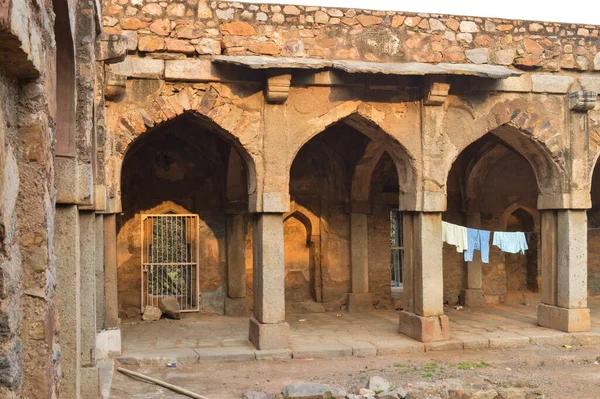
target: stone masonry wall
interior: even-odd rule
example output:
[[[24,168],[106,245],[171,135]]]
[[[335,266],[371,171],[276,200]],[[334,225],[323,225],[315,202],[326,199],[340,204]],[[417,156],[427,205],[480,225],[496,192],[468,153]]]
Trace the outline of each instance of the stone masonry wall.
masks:
[[[565,70],[600,70],[599,29],[594,26],[455,16],[315,7],[249,4],[196,0],[161,2],[154,0],[112,0],[105,2],[103,21],[105,33],[120,33],[127,37],[129,51],[159,58],[173,58],[216,54],[235,55],[264,55],[288,57],[305,57],[398,62],[461,62],[481,64],[513,65],[518,68],[552,71]]]

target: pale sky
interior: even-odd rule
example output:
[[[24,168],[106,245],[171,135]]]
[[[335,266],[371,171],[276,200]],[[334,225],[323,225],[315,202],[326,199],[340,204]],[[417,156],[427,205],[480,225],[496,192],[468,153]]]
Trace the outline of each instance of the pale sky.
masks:
[[[301,5],[315,5],[327,7],[352,8],[393,11],[416,12],[502,18],[575,23],[600,25],[600,0],[504,0],[498,1],[484,0],[347,0],[262,0],[258,1],[242,1],[248,3],[290,4]]]

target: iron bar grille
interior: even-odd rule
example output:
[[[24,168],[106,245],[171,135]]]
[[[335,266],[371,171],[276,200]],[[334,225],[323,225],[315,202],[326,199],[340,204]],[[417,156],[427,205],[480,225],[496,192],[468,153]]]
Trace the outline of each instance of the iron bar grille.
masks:
[[[175,297],[178,301],[182,312],[199,311],[199,281],[198,270],[199,248],[199,220],[198,215],[188,214],[142,214],[141,233],[141,288],[141,307],[142,313],[147,305],[159,307],[160,298]]]

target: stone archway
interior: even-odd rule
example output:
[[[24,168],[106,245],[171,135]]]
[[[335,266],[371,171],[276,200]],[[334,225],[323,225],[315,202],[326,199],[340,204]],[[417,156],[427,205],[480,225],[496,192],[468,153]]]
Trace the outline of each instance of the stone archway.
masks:
[[[240,314],[248,314],[250,306],[246,299],[246,265],[245,246],[247,234],[245,215],[248,211],[249,193],[255,183],[253,164],[245,162],[249,155],[239,151],[234,141],[227,139],[226,133],[208,119],[197,114],[186,113],[141,135],[128,147],[123,160],[121,178],[123,212],[118,223],[117,248],[120,310],[122,316],[135,316],[135,308],[139,299],[139,261],[140,247],[138,234],[141,213],[158,212],[167,204],[173,204],[199,217],[199,231],[198,276],[201,299],[199,308],[222,314],[230,307]],[[232,303],[229,298],[237,300]]]
[[[459,253],[450,245],[444,244],[444,300],[452,306],[460,300],[466,306],[477,306],[517,300],[523,302],[523,295],[536,291],[538,286],[538,239],[540,232],[540,216],[536,209],[539,193],[542,189],[538,183],[538,177],[535,173],[534,161],[513,147],[509,134],[520,135],[511,128],[499,133],[497,129],[466,147],[454,163],[448,178],[448,210],[442,215],[445,221],[463,226],[490,231],[520,231],[536,234],[532,249],[524,254],[505,254],[492,244],[491,235],[489,245],[489,263],[484,262],[479,251],[475,251],[473,261],[465,262],[463,253]],[[534,153],[531,157],[539,160],[540,153]],[[519,209],[529,217],[526,222]]]
[[[310,219],[300,211],[296,210],[284,218],[284,231],[285,287],[286,302],[290,302],[317,301],[317,291],[320,291],[320,282],[316,278],[316,269],[312,225]]]

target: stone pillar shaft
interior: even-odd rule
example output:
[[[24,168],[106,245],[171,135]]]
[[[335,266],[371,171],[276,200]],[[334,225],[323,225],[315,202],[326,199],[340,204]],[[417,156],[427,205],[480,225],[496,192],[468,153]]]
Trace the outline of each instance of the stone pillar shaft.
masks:
[[[100,214],[95,214],[95,282],[96,304],[96,330],[99,331],[105,328],[105,302],[104,298],[105,296],[104,287],[105,283],[104,266],[104,216]]]
[[[228,234],[227,260],[228,280],[228,296],[231,298],[242,298],[246,297],[246,276],[245,253],[245,239],[246,235],[245,222],[245,214],[233,214],[231,217],[231,222]]]
[[[284,245],[283,222],[283,215],[279,213],[261,213],[255,215],[253,234],[253,267],[254,301],[253,316],[250,321],[249,339],[259,349],[288,349],[289,326],[285,321]]]
[[[367,223],[368,215],[361,213],[351,213],[351,254],[352,276],[352,293],[357,294],[365,294],[369,292],[368,281],[368,225]]]
[[[108,214],[104,216],[104,262],[105,284],[105,327],[108,329],[118,328],[118,293],[117,270],[117,245],[116,222],[116,218],[115,214]]]
[[[362,213],[352,212],[350,215],[350,231],[351,241],[350,245],[351,255],[352,279],[352,291],[348,297],[348,311],[366,310],[372,307],[372,296],[369,292],[369,280],[368,275],[369,271],[368,252],[368,213]]]
[[[96,310],[95,295],[96,291],[95,286],[95,217],[94,212],[85,211],[79,213],[80,249],[80,300],[81,306],[80,310],[81,330],[81,362],[83,367],[95,366]]]
[[[590,330],[590,314],[587,305],[587,218],[585,210],[551,210],[542,212],[541,257],[541,272],[542,276],[541,295],[542,302],[538,308],[538,323],[542,326],[569,332],[586,331]]]
[[[449,324],[448,319],[443,313],[443,284],[442,261],[441,213],[403,212],[404,240],[404,292],[405,310],[400,313],[400,324],[399,331],[415,339],[425,342],[445,340],[449,339]]]
[[[466,289],[462,291],[462,298],[461,302],[466,306],[474,307],[483,305],[482,274],[482,266],[481,255],[476,251],[471,262],[466,262],[467,272],[467,285]],[[467,213],[467,226],[473,228],[481,228],[481,215],[479,212]]]
[[[64,397],[75,398],[80,397],[81,375],[81,357],[80,350],[81,346],[80,311],[81,306],[80,249],[79,213],[76,205],[56,205],[55,236],[54,241],[55,245],[57,280],[56,292],[57,304],[60,320],[60,343],[62,350],[62,369],[61,390]]]

